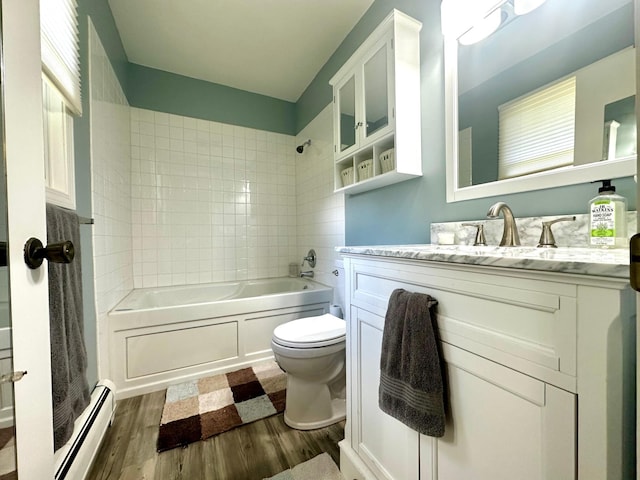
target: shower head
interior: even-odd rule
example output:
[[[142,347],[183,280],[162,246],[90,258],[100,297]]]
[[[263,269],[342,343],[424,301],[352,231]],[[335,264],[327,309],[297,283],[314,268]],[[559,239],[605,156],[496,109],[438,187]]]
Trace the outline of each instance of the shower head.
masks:
[[[296,151],[301,154],[303,153],[305,145],[306,146],[311,145],[311,139],[306,140],[303,144],[296,147]]]

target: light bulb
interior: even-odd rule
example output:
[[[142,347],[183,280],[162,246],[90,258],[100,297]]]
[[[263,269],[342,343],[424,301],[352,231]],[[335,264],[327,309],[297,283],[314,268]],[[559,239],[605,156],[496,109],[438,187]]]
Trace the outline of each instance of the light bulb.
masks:
[[[502,14],[501,9],[498,8],[492,12],[475,25],[468,31],[466,33],[459,37],[459,43],[463,45],[468,45],[476,43],[492,34],[500,26],[502,19]]]

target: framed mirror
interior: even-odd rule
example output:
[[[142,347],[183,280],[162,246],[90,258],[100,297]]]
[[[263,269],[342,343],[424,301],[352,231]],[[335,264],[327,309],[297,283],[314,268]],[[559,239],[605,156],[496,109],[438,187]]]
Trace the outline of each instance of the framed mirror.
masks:
[[[476,43],[465,45],[459,39],[475,21],[467,16],[456,24],[454,16],[463,11],[466,0],[443,0],[443,31],[445,35],[445,95],[447,150],[447,201],[452,202],[629,176],[636,174],[635,73],[634,25],[633,0],[549,0],[526,15],[515,15],[516,0],[483,0],[484,12],[476,12],[476,20],[499,10],[501,22],[496,31]]]

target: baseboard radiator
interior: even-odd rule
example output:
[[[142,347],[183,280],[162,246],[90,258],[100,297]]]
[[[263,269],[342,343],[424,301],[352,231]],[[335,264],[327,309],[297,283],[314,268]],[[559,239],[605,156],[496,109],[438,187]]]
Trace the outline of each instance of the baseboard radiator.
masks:
[[[73,434],[69,441],[62,447],[55,452],[55,480],[82,480],[86,479],[105,434],[112,421],[116,406],[115,393],[115,386],[110,380],[100,380],[92,392],[90,404],[75,422]]]

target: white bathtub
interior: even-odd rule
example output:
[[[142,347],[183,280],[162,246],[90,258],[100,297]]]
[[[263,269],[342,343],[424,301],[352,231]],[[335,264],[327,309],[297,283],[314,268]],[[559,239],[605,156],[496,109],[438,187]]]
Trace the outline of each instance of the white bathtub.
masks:
[[[169,385],[199,377],[233,370],[256,361],[272,357],[270,342],[273,329],[282,323],[299,318],[318,315],[328,312],[333,293],[331,288],[306,279],[292,278],[276,278],[260,280],[144,289],[135,289],[120,302],[108,315],[110,377],[115,384],[120,399],[165,388]]]

